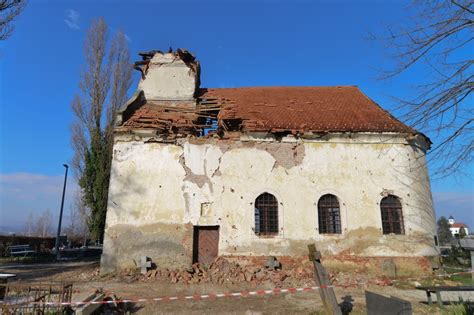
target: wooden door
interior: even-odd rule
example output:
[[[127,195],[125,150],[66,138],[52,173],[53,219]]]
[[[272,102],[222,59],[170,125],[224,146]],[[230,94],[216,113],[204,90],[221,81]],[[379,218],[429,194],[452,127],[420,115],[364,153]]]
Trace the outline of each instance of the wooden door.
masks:
[[[209,264],[213,262],[218,255],[219,231],[219,226],[195,226],[194,231],[193,258],[193,262],[198,262],[204,264]]]

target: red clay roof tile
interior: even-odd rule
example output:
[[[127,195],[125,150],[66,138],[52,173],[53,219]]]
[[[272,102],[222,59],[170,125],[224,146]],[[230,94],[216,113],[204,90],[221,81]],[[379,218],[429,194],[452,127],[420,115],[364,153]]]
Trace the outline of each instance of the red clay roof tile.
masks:
[[[312,132],[316,133],[339,132],[369,132],[418,133],[395,118],[370,99],[355,86],[337,86],[335,87],[256,87],[234,88],[218,88],[200,89],[197,97],[200,110],[206,110],[207,106],[220,108],[217,118],[222,123],[240,126],[239,130],[248,131],[282,132],[303,133]],[[183,132],[199,132],[200,128],[204,128],[202,119],[198,121],[199,114],[194,110],[195,106],[194,102],[186,102],[177,107],[164,103],[150,101],[137,108],[123,123],[124,128],[141,128],[167,130],[183,128]]]
[[[383,132],[412,133],[417,132],[395,118],[371,100],[356,87],[352,86],[338,86],[334,87],[256,87],[234,88],[217,88],[201,89],[199,99],[216,99],[218,103],[224,105],[219,114],[219,119],[242,119],[243,131],[285,131],[308,132]]]
[[[450,226],[454,228],[459,228],[466,227],[466,225],[462,223],[454,223]]]

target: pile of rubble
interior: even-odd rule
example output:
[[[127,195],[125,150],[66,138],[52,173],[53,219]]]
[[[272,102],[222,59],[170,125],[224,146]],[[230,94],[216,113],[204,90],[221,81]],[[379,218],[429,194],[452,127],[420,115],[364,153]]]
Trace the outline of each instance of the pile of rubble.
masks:
[[[291,287],[314,286],[314,270],[312,266],[302,266],[292,269],[276,269],[251,265],[241,265],[223,258],[217,258],[211,265],[194,264],[186,269],[151,269],[142,275],[133,270],[124,271],[115,275],[110,275],[104,278],[99,275],[99,266],[89,266],[79,274],[74,276],[76,279],[93,281],[114,278],[116,277],[122,281],[129,283],[139,281],[145,282],[154,281],[185,284],[192,284],[205,283],[223,285],[232,284],[247,283],[254,287],[260,286],[283,287]],[[350,287],[375,285],[382,286],[393,286],[393,281],[386,277],[370,277],[366,274],[349,272],[329,272],[329,278],[332,284],[341,287]]]
[[[200,283],[225,284],[232,284],[246,282],[255,286],[267,283],[277,287],[292,285],[314,285],[313,274],[312,269],[300,267],[292,270],[283,270],[279,269],[273,270],[269,268],[250,266],[242,266],[235,262],[231,262],[222,258],[217,258],[210,266],[202,265],[197,263],[184,270],[172,269],[158,269],[150,270],[139,280],[146,281],[156,280],[163,281],[168,281],[172,283],[181,283],[185,284]]]
[[[220,285],[225,284],[230,284],[247,283],[254,287],[265,285],[276,287],[290,287],[315,286],[313,267],[300,267],[293,269],[275,269],[263,267],[258,267],[250,265],[240,265],[235,262],[229,261],[223,258],[218,258],[211,265],[193,264],[190,268],[184,269],[154,269],[150,270],[145,274],[140,276],[136,276],[135,280],[146,282],[151,281],[155,281],[175,283],[190,284],[207,283]],[[367,275],[350,273],[333,272],[329,272],[329,278],[334,285],[345,287],[368,286],[368,285],[389,286],[393,285],[392,281],[388,278],[368,278]]]

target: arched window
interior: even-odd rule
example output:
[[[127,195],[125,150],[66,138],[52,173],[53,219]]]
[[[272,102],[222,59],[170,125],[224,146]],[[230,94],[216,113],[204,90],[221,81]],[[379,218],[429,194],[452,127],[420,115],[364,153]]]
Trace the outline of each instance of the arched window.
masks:
[[[383,234],[404,234],[404,228],[402,211],[402,207],[400,202],[397,197],[392,195],[388,195],[382,199],[380,204],[382,221]]]
[[[278,235],[278,203],[276,198],[271,194],[267,193],[263,193],[256,198],[255,203],[255,233],[258,235]]]
[[[318,211],[319,233],[322,234],[341,234],[340,209],[339,202],[336,196],[330,194],[326,194],[321,197],[318,202]]]

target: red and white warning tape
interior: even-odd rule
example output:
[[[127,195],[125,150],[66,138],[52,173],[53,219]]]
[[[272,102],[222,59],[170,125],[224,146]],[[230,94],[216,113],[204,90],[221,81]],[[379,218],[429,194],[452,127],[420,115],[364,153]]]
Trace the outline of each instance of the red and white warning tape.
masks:
[[[183,300],[214,300],[218,298],[231,297],[245,297],[252,296],[275,295],[286,293],[308,292],[320,289],[340,287],[346,288],[349,286],[357,286],[362,285],[359,283],[353,283],[353,284],[321,286],[316,286],[296,288],[285,288],[287,289],[278,288],[263,290],[250,291],[215,293],[189,295],[181,296],[168,296],[153,298],[127,299],[99,301],[92,301],[86,302],[82,301],[74,302],[44,302],[40,301],[36,302],[30,302],[26,301],[11,303],[3,301],[0,301],[0,306],[10,306],[14,307],[20,305],[33,305],[56,306],[65,306],[69,305],[73,306],[77,306],[93,304],[110,304],[133,303],[152,303]],[[460,272],[442,275],[440,276],[449,276],[474,273],[474,271],[470,271]],[[418,278],[406,278],[403,280],[419,280],[426,277],[420,277]]]
[[[114,300],[81,302],[40,302],[42,301],[34,302],[21,302],[21,304],[52,306],[65,306],[69,305],[73,306],[77,306],[93,304],[110,304],[133,303],[151,303],[181,300],[203,300],[207,299],[211,300],[219,298],[232,297],[246,297],[251,296],[276,295],[284,293],[288,293],[307,292],[327,288],[332,288],[335,286],[311,286],[313,287],[291,288],[284,289],[280,288],[276,288],[267,290],[247,291],[219,293],[213,293],[197,295],[175,296],[167,296],[155,298],[150,298]],[[0,301],[0,305],[10,306],[16,306],[19,304],[9,304],[9,303]]]

